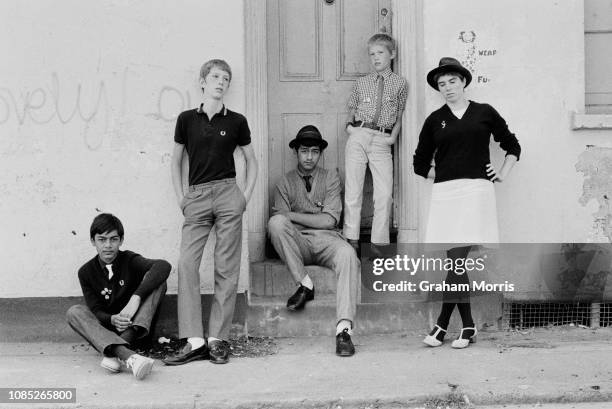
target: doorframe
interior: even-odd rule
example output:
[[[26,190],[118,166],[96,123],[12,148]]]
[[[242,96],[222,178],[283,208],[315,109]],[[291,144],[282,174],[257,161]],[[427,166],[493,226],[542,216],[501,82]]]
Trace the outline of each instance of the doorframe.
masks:
[[[398,242],[417,242],[419,235],[419,185],[412,169],[412,155],[418,139],[419,127],[424,117],[423,108],[424,95],[423,54],[423,0],[392,0],[392,13],[393,35],[398,41],[398,72],[409,81],[409,94],[398,148],[399,160]],[[251,262],[264,260],[265,254],[265,241],[268,216],[268,181],[269,173],[268,150],[267,61],[267,11],[266,0],[243,0],[245,32],[245,83],[246,115],[249,121],[255,153],[259,163],[259,171],[256,185],[248,209],[249,253]]]
[[[262,261],[265,257],[265,251],[266,229],[268,217],[268,120],[267,89],[267,55],[266,0],[243,0],[244,10],[245,40],[245,112],[251,131],[254,151],[258,161],[259,169],[257,180],[248,208],[247,216],[249,237],[248,236],[250,262]]]
[[[419,241],[420,219],[420,185],[413,170],[412,162],[413,154],[417,145],[420,128],[425,117],[424,44],[423,8],[424,0],[392,0],[393,25],[392,30],[394,38],[398,40],[398,72],[407,79],[409,86],[408,98],[403,118],[401,133],[397,147],[399,162],[398,183],[399,187],[398,210],[398,242],[405,243],[415,243]]]

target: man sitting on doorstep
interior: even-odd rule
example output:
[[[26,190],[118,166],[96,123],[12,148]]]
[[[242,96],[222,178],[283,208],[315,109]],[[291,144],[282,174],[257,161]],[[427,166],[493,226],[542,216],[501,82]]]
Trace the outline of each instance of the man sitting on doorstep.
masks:
[[[337,305],[336,354],[340,356],[352,356],[355,351],[351,338],[356,307],[357,291],[360,262],[353,247],[345,241],[338,228],[342,208],[340,179],[335,171],[329,171],[317,166],[322,153],[328,144],[314,125],[307,125],[300,129],[296,137],[288,145],[295,150],[297,158],[297,168],[289,172],[280,180],[274,192],[274,201],[273,214],[268,223],[268,231],[273,245],[280,257],[285,263],[294,280],[299,286],[295,294],[288,299],[287,308],[294,311],[302,310],[307,302],[314,299],[315,291],[313,282],[304,269],[304,264],[316,264],[332,269],[337,274]]]
[[[120,220],[112,214],[104,213],[94,218],[90,230],[90,239],[98,254],[79,269],[78,274],[86,305],[74,305],[66,312],[69,325],[103,355],[101,366],[113,373],[120,372],[122,363],[129,368],[137,379],[144,379],[151,371],[155,360],[140,355],[130,349],[133,342],[149,334],[151,322],[166,291],[166,282],[172,266],[166,261],[149,259],[128,250],[120,251],[124,236],[124,229]]]

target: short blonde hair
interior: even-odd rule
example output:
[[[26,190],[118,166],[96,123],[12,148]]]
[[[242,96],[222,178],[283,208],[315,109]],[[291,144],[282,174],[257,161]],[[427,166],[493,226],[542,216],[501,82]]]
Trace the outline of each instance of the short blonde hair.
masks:
[[[368,46],[374,45],[374,44],[386,46],[390,53],[396,50],[396,43],[394,39],[387,34],[379,33],[372,36],[368,41]]]
[[[230,82],[232,78],[232,73],[231,69],[229,65],[225,60],[219,59],[211,59],[203,64],[200,70],[200,78],[204,79],[209,73],[213,67],[218,68],[228,73]]]

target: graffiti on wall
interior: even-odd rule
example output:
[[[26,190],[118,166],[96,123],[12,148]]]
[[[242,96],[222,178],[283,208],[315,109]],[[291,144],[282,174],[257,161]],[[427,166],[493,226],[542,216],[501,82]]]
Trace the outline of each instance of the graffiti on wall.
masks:
[[[134,72],[125,67],[119,78],[91,81],[92,82],[74,81],[61,76],[59,72],[52,72],[47,83],[33,86],[27,89],[15,89],[5,86],[0,86],[0,128],[14,126],[20,129],[27,127],[44,126],[54,123],[62,125],[78,124],[85,145],[92,150],[98,149],[102,143],[101,137],[111,131],[113,123],[120,124],[134,106],[145,109],[144,117],[167,122],[173,122],[179,113],[190,108],[193,99],[189,90],[183,91],[172,85],[157,86],[144,96],[135,94],[131,85]],[[95,131],[90,130],[95,127]]]
[[[484,60],[493,58],[498,55],[498,51],[496,47],[488,47],[482,44],[482,42],[477,34],[474,30],[465,30],[459,32],[457,39],[458,43],[457,52],[458,58],[462,65],[472,72],[474,82],[478,84],[488,84],[492,79],[492,75],[481,67],[478,64]]]

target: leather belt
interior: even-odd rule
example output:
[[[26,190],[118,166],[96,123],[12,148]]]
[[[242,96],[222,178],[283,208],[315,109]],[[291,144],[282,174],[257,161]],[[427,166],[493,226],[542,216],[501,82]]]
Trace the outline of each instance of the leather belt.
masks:
[[[354,121],[352,125],[355,127],[362,127],[377,130],[384,133],[391,134],[392,130],[393,129],[378,126],[373,123],[369,123],[358,120]]]

